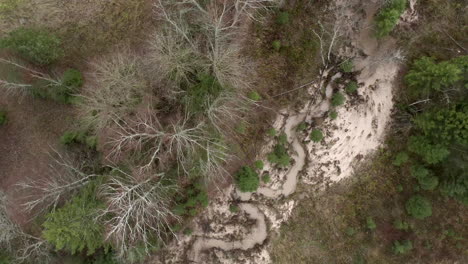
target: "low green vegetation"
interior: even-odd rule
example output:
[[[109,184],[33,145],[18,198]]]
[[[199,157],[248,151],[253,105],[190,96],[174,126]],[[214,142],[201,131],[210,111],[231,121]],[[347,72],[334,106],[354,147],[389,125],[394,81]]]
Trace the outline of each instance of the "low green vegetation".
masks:
[[[261,160],[257,160],[256,162],[255,160],[254,166],[256,169],[261,170],[264,168],[264,162]]]
[[[406,208],[407,213],[417,219],[423,219],[428,217],[432,215],[432,206],[429,200],[426,198],[420,195],[414,195],[407,201],[405,206]]]
[[[397,23],[400,17],[406,9],[407,4],[407,0],[390,0],[386,1],[386,5],[380,10],[375,19],[375,30],[376,30],[375,34],[377,38],[381,38],[389,34],[393,30]]]
[[[353,81],[352,81],[348,83],[345,88],[346,93],[351,94],[355,93],[357,91],[358,87],[358,86],[357,82]]]
[[[262,98],[260,94],[256,91],[253,91],[248,94],[248,98],[254,101],[258,101],[262,100]]]
[[[337,119],[338,115],[338,112],[334,110],[332,110],[329,114],[330,119],[334,120]]]
[[[208,195],[202,184],[195,184],[190,186],[185,189],[185,193],[182,195],[177,195],[175,200],[177,204],[174,209],[174,214],[181,216],[194,216],[202,209],[208,206],[209,202]]]
[[[0,110],[0,126],[6,124],[7,122],[7,112],[3,110]]]
[[[268,183],[271,181],[271,178],[269,174],[264,174],[262,178],[262,181],[267,184]]]
[[[64,72],[59,84],[54,87],[52,92],[50,93],[50,97],[55,100],[59,102],[66,103],[72,103],[74,96],[79,90],[83,85],[84,81],[81,72],[75,69],[69,69]]]
[[[393,165],[397,166],[401,166],[406,163],[407,163],[409,159],[409,155],[405,152],[401,152],[397,154],[394,161],[393,160]]]
[[[310,135],[310,139],[314,142],[319,142],[323,140],[323,136],[324,137],[322,132],[320,131],[322,130],[317,129],[313,129]]]
[[[346,100],[345,96],[340,92],[336,92],[332,97],[331,104],[335,107],[340,106],[344,104]]]
[[[219,82],[214,76],[207,74],[199,74],[197,77],[197,83],[189,88],[187,92],[187,103],[188,107],[193,113],[197,113],[201,112],[205,110],[207,105],[217,98],[223,89],[222,85]]]
[[[394,228],[396,228],[398,230],[408,231],[410,228],[410,226],[408,222],[400,220],[396,220],[394,223]]]
[[[235,205],[230,205],[229,210],[231,213],[236,213],[240,211],[240,210],[239,206]]]
[[[286,167],[290,165],[291,159],[291,158],[288,153],[287,149],[287,145],[288,143],[286,134],[283,133],[278,136],[278,141],[276,145],[274,146],[273,151],[267,155],[267,159],[270,163],[275,164],[281,167]]]
[[[290,21],[290,15],[289,13],[285,11],[282,11],[278,13],[276,19],[276,23],[280,25],[287,25]]]
[[[272,128],[271,128],[267,130],[267,135],[271,137],[275,137],[277,134],[277,133],[276,129]]]
[[[56,36],[42,29],[20,28],[11,32],[4,38],[0,40],[0,48],[10,49],[31,62],[42,66],[49,65],[55,62],[65,54],[61,46],[61,40]]]
[[[366,221],[366,225],[367,229],[371,230],[372,231],[376,229],[377,227],[377,226],[373,218],[371,217],[367,217]]]
[[[276,40],[272,42],[272,46],[274,50],[278,52],[279,51],[280,51],[282,44],[281,46],[281,42],[280,40]]]
[[[340,64],[340,69],[345,73],[349,73],[353,72],[354,65],[353,62],[349,59],[346,60]]]
[[[307,124],[306,122],[301,122],[296,128],[297,131],[304,131],[306,130],[308,125]]]
[[[90,149],[91,149],[95,150],[97,146],[97,136],[88,134],[88,132],[78,131],[67,131],[60,137],[60,142],[65,145],[80,144],[82,144],[86,146]]]
[[[251,168],[247,166],[243,166],[236,174],[235,177],[236,183],[238,187],[241,192],[253,192],[257,190],[259,185],[260,180],[259,179],[259,175]]]
[[[409,240],[406,240],[402,241],[395,241],[394,243],[393,250],[395,254],[405,254],[412,250],[413,248],[412,242]]]

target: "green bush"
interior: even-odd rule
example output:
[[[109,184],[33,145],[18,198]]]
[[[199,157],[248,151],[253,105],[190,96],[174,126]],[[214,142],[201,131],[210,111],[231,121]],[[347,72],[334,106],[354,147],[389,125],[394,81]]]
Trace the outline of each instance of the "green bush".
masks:
[[[289,23],[290,21],[290,16],[288,12],[280,12],[277,16],[276,20],[277,24],[281,25],[285,25]]]
[[[307,123],[305,122],[301,122],[296,128],[297,131],[303,131],[307,129]]]
[[[418,182],[423,190],[433,190],[437,187],[439,182],[437,177],[432,174],[429,170],[420,165],[416,165],[411,167],[410,171],[412,176],[417,179]]]
[[[468,104],[454,104],[452,106],[432,111],[428,111],[415,117],[414,123],[416,126],[426,137],[431,139],[435,142],[446,145],[455,144],[468,145]]]
[[[186,189],[185,195],[177,195],[176,200],[177,204],[174,209],[174,213],[177,215],[186,216],[195,216],[200,208],[204,208],[208,206],[209,202],[208,194],[201,184],[194,184]]]
[[[264,162],[262,160],[259,160],[255,161],[254,165],[256,169],[261,170],[264,168]]]
[[[405,206],[406,208],[407,213],[417,219],[424,219],[432,215],[432,206],[429,200],[419,195],[414,195],[407,201]]]
[[[345,232],[346,232],[347,235],[351,237],[355,235],[357,233],[356,229],[352,227],[348,227]]]
[[[405,231],[409,230],[410,227],[408,222],[400,220],[397,220],[394,222],[394,226],[396,229]]]
[[[272,46],[274,50],[278,52],[281,49],[282,45],[280,40],[276,40],[272,42]]]
[[[353,72],[353,70],[354,66],[352,61],[348,59],[349,60],[346,60],[340,64],[340,68],[343,72],[348,73]]]
[[[95,136],[88,135],[88,133],[87,132],[79,131],[67,131],[61,136],[60,141],[63,145],[82,144],[86,146],[91,149],[95,150],[97,146],[97,137]]]
[[[411,241],[409,240],[405,240],[401,242],[399,241],[395,241],[393,246],[393,250],[395,254],[405,254],[413,249],[413,246]]]
[[[236,213],[240,211],[240,210],[239,206],[235,205],[230,205],[229,210],[231,213]]]
[[[90,259],[85,263],[89,264],[119,264],[119,263],[116,259],[112,251],[111,251],[104,254],[97,254]]]
[[[342,93],[338,92],[334,94],[331,101],[333,107],[334,106],[338,106],[343,105],[346,99],[344,95]]]
[[[442,194],[442,195],[454,198],[466,205],[468,205],[468,175],[466,174],[465,174],[458,177],[449,177],[451,178],[445,180],[441,183],[440,190]]]
[[[265,174],[264,176],[263,174],[262,181],[265,183],[269,183],[271,180],[271,178],[269,174]]]
[[[352,81],[348,83],[345,88],[346,93],[351,94],[356,92],[358,88],[358,86],[357,82],[353,81]]]
[[[67,69],[64,73],[61,79],[60,85],[52,86],[53,89],[50,92],[50,97],[55,100],[59,102],[66,103],[71,103],[73,96],[78,90],[78,89],[82,87],[84,82],[82,74],[78,70],[72,69]]]
[[[441,91],[443,88],[450,87],[462,78],[462,71],[459,66],[448,61],[441,62],[437,64],[433,58],[427,57],[423,57],[416,60],[411,67],[410,71],[405,76],[405,80],[407,84],[412,90],[415,95],[422,96],[428,96],[431,91]]]
[[[329,113],[329,117],[333,120],[337,119],[338,115],[338,113],[334,110]]]
[[[273,128],[269,128],[271,129],[267,130],[267,135],[271,137],[275,137],[277,133],[277,131]]]
[[[96,217],[102,205],[95,197],[95,186],[91,182],[80,194],[67,203],[62,207],[46,215],[44,224],[43,237],[50,243],[55,246],[56,250],[66,250],[73,254],[80,253],[86,249],[87,255],[92,255],[98,249],[105,246],[103,239],[104,224],[96,222]]]
[[[282,145],[287,145],[288,143],[287,139],[287,135],[283,132],[279,135],[278,139],[278,143]]]
[[[235,177],[237,185],[241,192],[253,192],[257,190],[259,185],[259,177],[257,173],[251,168],[247,166],[243,166],[236,174]]]
[[[64,53],[61,47],[61,42],[59,38],[43,30],[36,29],[20,28],[11,32],[4,38],[0,40],[0,48],[5,48],[13,50],[26,59],[36,64],[44,66],[45,65],[49,65],[57,61]]]
[[[215,77],[209,74],[199,74],[197,77],[198,82],[194,85],[190,87],[187,92],[187,103],[190,110],[194,113],[204,111],[207,105],[211,102],[217,98],[222,91],[223,87]]]
[[[12,264],[13,262],[13,260],[9,252],[8,252],[4,249],[0,249],[0,264]]]
[[[435,164],[439,163],[448,157],[450,153],[448,149],[444,146],[440,144],[432,144],[430,140],[423,136],[411,136],[408,145],[408,150],[419,155],[426,163],[431,164]]]
[[[323,137],[324,137],[322,132],[320,130],[316,129],[312,130],[312,131],[310,135],[311,140],[315,142],[319,142],[322,141]]]
[[[7,120],[7,112],[2,110],[0,110],[0,125],[2,125],[6,124]]]
[[[438,186],[439,182],[438,178],[435,176],[430,176],[426,177],[418,179],[418,182],[423,190],[429,190],[429,191],[433,190]]]
[[[397,154],[392,164],[399,167],[404,164],[408,162],[409,158],[408,154],[405,152],[401,152]]]
[[[372,217],[367,217],[366,221],[366,225],[369,230],[374,230],[378,227],[377,226],[375,222]]]
[[[407,0],[391,0],[385,7],[381,9],[376,18],[376,37],[381,38],[389,34],[393,30],[397,23],[401,14],[406,10]]]
[[[286,147],[282,144],[277,144],[274,148],[273,152],[267,155],[267,159],[270,163],[279,165],[281,167],[286,167],[290,165],[290,161],[291,159],[289,155],[288,154]]]
[[[262,100],[262,98],[258,92],[257,91],[253,91],[249,93],[248,98],[254,101],[258,101]]]
[[[246,134],[247,132],[247,124],[244,122],[242,122],[238,124],[235,128],[236,132],[240,134]]]

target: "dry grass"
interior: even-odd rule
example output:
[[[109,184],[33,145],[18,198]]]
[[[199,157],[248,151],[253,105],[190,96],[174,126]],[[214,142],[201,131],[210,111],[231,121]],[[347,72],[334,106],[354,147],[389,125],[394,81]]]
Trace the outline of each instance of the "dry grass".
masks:
[[[468,230],[462,219],[467,219],[468,216],[461,203],[443,198],[438,192],[426,192],[424,196],[429,196],[433,204],[433,216],[423,221],[411,218],[405,213],[404,202],[414,193],[413,186],[417,185],[407,173],[389,165],[392,160],[390,151],[380,154],[366,166],[359,170],[353,178],[337,184],[322,193],[311,196],[301,201],[290,222],[282,227],[280,236],[274,240],[272,248],[274,263],[305,263],[309,264],[320,263],[387,263],[391,264],[404,263],[462,263],[467,260],[463,253],[466,238],[460,239]],[[393,241],[406,239],[412,240],[414,249],[406,255],[397,255],[392,252]],[[410,229],[406,231],[396,229],[393,223],[398,219],[409,223]],[[374,231],[367,229],[366,221],[368,217],[372,217],[377,225]],[[399,186],[403,186],[403,191],[398,191]],[[448,233],[457,235],[443,235]]]
[[[122,42],[134,44],[140,42],[141,33],[153,22],[150,15],[151,9],[146,0],[105,0],[101,1],[79,0],[64,1],[60,0],[7,0],[8,7],[0,8],[0,36],[19,27],[33,27],[46,28],[60,37],[67,52],[65,60],[72,64],[77,64],[78,59],[106,51],[114,45]]]

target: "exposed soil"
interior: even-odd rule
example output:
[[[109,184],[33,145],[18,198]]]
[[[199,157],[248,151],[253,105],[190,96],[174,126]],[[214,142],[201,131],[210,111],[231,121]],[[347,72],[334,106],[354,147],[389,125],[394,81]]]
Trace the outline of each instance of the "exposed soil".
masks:
[[[18,191],[16,184],[29,178],[34,179],[39,179],[47,176],[50,171],[49,166],[51,159],[49,152],[53,149],[59,148],[59,138],[66,129],[70,121],[72,109],[68,106],[35,98],[27,97],[20,98],[11,96],[3,96],[0,99],[0,108],[5,109],[8,115],[8,123],[0,128],[0,169],[0,186],[1,190],[7,193],[10,202],[9,211],[14,222],[22,226],[26,224],[29,218],[22,210],[18,210],[22,196]]]

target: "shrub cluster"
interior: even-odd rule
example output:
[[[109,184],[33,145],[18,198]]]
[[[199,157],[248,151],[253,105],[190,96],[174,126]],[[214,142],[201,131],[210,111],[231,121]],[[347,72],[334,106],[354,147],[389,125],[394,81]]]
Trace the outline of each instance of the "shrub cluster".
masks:
[[[56,36],[44,30],[28,28],[20,28],[11,32],[4,38],[0,40],[0,48],[6,48],[12,50],[31,62],[42,66],[49,65],[55,62],[65,54],[61,46],[61,40]]]
[[[406,207],[407,213],[417,219],[424,219],[432,215],[432,206],[430,201],[424,197],[420,195],[413,195],[406,203]]]
[[[389,34],[393,30],[397,23],[401,14],[406,10],[407,0],[390,0],[386,6],[380,10],[376,18],[375,24],[376,30],[376,34],[375,32],[377,38],[381,38]]]
[[[318,142],[322,141],[323,137],[324,137],[322,132],[321,131],[317,129],[313,129],[310,135],[311,140],[314,142]]]
[[[353,71],[354,66],[352,61],[348,59],[346,60],[345,61],[341,63],[340,68],[343,72],[348,73],[354,72]]]
[[[256,171],[251,168],[247,166],[243,166],[236,174],[235,177],[236,183],[241,192],[253,192],[257,190],[259,185],[259,177]]]
[[[332,97],[332,101],[331,99],[332,106],[336,107],[337,106],[343,105],[346,99],[344,95],[340,92],[335,93]]]
[[[88,148],[92,149],[96,149],[97,145],[97,137],[95,136],[90,135],[86,132],[80,131],[67,131],[60,137],[60,142],[65,145],[80,144],[86,145]]]
[[[186,194],[184,195],[177,196],[176,199],[177,204],[174,209],[174,213],[181,216],[195,216],[200,208],[208,207],[209,201],[207,193],[201,184],[194,184],[194,185],[186,189]]]

